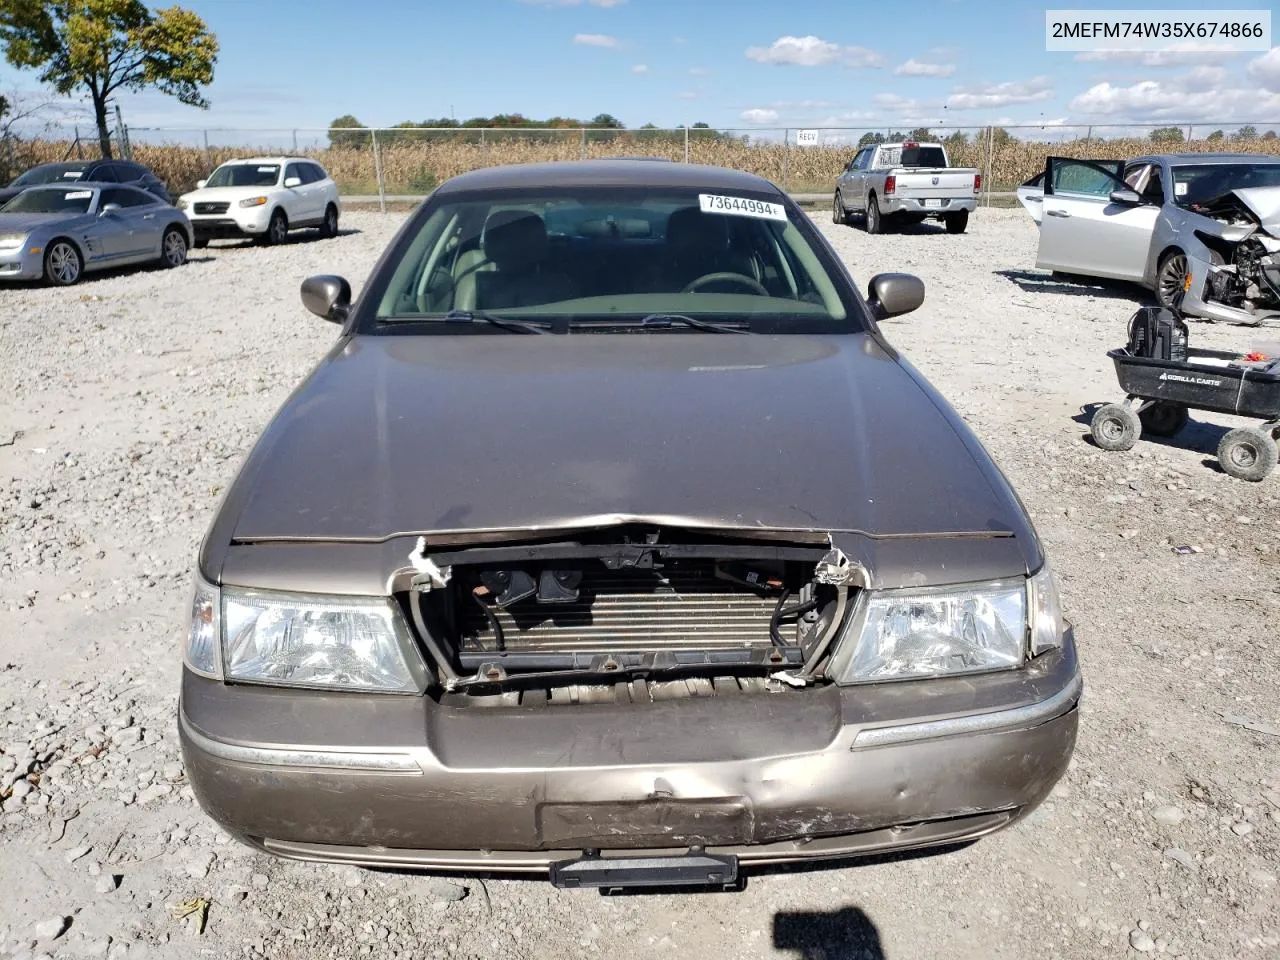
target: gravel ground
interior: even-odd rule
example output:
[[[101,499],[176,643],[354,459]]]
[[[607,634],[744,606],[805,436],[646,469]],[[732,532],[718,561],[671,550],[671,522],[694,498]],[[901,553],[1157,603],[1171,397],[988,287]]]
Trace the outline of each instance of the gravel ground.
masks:
[[[742,893],[602,897],[526,880],[446,880],[273,861],[233,843],[199,812],[185,783],[173,724],[190,565],[218,495],[267,418],[331,341],[335,330],[300,308],[297,283],[310,273],[337,272],[360,281],[402,217],[351,212],[343,237],[262,249],[217,244],[177,271],[138,271],[90,279],[74,289],[0,289],[0,799],[0,957],[301,956],[575,957],[595,954],[900,958],[1116,957],[1146,952],[1198,958],[1280,957],[1280,721],[1274,668],[1280,630],[1280,477],[1249,485],[1222,475],[1212,455],[1230,418],[1199,414],[1178,442],[1141,442],[1131,453],[1105,454],[1086,442],[1088,405],[1121,398],[1105,350],[1120,343],[1139,292],[1125,287],[1062,285],[1033,270],[1036,232],[1022,211],[980,211],[963,237],[929,227],[885,237],[821,224],[860,279],[884,269],[917,271],[930,288],[925,308],[885,329],[973,425],[1019,490],[1047,543],[1080,644],[1088,684],[1075,763],[1050,800],[1023,824],[948,855],[756,874]],[[1193,323],[1192,343],[1238,349],[1260,339],[1255,331]]]

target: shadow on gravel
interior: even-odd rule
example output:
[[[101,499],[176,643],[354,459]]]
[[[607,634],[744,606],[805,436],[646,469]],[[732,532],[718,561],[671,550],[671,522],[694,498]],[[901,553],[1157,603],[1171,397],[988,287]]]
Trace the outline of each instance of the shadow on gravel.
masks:
[[[1222,437],[1231,428],[1190,418],[1185,426],[1175,437],[1161,437],[1144,432],[1139,441],[1172,448],[1209,454],[1215,458],[1211,461],[1205,461],[1206,465],[1217,466],[1216,453]],[[1088,429],[1095,413],[1105,403],[1099,402],[1085,405],[1073,420]],[[1082,437],[1087,444],[1098,449],[1090,432],[1086,432]],[[1117,398],[1113,402],[1121,402],[1124,396],[1117,391]]]
[[[1124,282],[1031,270],[1008,269],[994,271],[996,275],[1003,277],[1018,286],[1022,291],[1030,293],[1055,293],[1073,296],[1097,297],[1154,303],[1153,297],[1148,292],[1134,284]]]
[[[773,946],[778,950],[790,952],[792,956],[817,960],[885,960],[886,956],[877,928],[864,911],[854,907],[847,907],[831,912],[781,912],[775,915],[773,927]]]
[[[231,250],[265,248],[258,240],[250,237],[231,239],[213,240],[207,246],[211,249],[229,251]],[[322,239],[315,230],[304,229],[297,232],[290,232],[283,243],[274,246],[288,247],[294,245],[318,242]],[[361,229],[340,227],[334,239],[361,234]]]

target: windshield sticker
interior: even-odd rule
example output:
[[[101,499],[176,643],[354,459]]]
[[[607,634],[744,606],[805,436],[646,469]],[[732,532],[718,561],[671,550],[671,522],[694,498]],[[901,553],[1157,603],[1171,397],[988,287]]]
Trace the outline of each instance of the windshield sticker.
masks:
[[[83,171],[67,171],[62,174],[63,178],[68,179],[80,179],[83,175]]]
[[[1175,195],[1180,196],[1187,195],[1189,184],[1185,182],[1175,183]]]
[[[783,221],[787,221],[787,215],[782,205],[747,198],[717,195],[699,194],[700,209],[704,213],[716,213],[745,216]]]
[[[278,167],[272,166],[260,166],[257,168],[257,172],[262,173],[272,173],[276,171]]]
[[[84,190],[82,191],[75,191],[69,192],[64,195],[64,200],[74,200],[91,198],[94,193],[90,190]]]

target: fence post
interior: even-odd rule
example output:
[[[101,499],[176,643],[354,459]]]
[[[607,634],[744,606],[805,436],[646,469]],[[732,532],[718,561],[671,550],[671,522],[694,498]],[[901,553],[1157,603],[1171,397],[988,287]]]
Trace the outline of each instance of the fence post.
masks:
[[[985,182],[986,190],[986,201],[985,206],[989,208],[991,203],[991,194],[993,185],[991,180],[993,169],[994,141],[994,125],[989,125],[988,132],[987,167]]]
[[[1192,139],[1192,135],[1193,125],[1188,123],[1187,130],[1187,136],[1186,138],[1189,143]]]
[[[586,160],[587,154],[587,131],[585,127],[580,130],[581,136],[581,158]]]
[[[297,142],[297,131],[295,128],[292,132],[292,145],[293,153],[296,155],[298,149]]]
[[[371,138],[379,196],[380,212],[386,213],[385,187],[379,149],[376,134],[376,130],[371,130]]]
[[[684,127],[684,163],[686,164],[690,163],[690,143],[689,128],[687,124]]]
[[[789,128],[784,129],[783,150],[783,191],[788,193],[789,171]]]
[[[209,153],[208,134],[207,129],[201,131],[202,133],[204,157],[206,169],[210,168],[211,165]]]

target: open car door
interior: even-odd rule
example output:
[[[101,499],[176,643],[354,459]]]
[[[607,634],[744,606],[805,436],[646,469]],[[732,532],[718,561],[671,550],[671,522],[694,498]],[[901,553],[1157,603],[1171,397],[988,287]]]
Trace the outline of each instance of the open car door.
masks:
[[[1027,211],[1038,226],[1042,222],[1044,186],[1046,173],[1042,171],[1018,187],[1016,192],[1019,202]]]
[[[1161,208],[1138,199],[1121,178],[1123,160],[1085,160],[1057,157],[1047,159],[1044,177],[1037,266],[1046,269],[1091,276],[1137,281],[1143,280],[1155,224]],[[1135,202],[1122,202],[1111,198],[1118,191],[1124,191]]]

